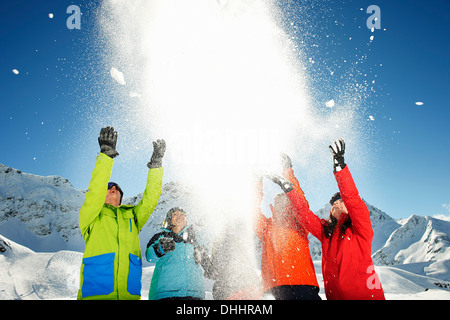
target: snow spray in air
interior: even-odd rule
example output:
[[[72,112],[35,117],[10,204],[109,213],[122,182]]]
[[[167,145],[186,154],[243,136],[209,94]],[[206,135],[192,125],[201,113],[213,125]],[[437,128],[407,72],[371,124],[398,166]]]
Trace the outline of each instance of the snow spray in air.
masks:
[[[280,152],[288,153],[296,164],[307,167],[310,175],[330,174],[330,158],[327,147],[332,140],[338,137],[336,121],[342,129],[352,130],[352,111],[335,118],[321,116],[311,108],[302,62],[297,59],[292,41],[279,22],[283,17],[281,10],[271,1],[239,0],[152,0],[104,0],[98,22],[107,40],[107,62],[122,71],[126,78],[124,93],[129,95],[130,109],[121,109],[121,117],[126,111],[131,130],[138,133],[139,140],[148,141],[163,137],[167,143],[165,175],[190,187],[197,212],[208,230],[217,235],[233,225],[239,225],[239,238],[253,249],[252,217],[255,211],[252,180],[255,172],[280,170]],[[256,265],[255,253],[251,262]],[[132,143],[126,147],[133,149]]]

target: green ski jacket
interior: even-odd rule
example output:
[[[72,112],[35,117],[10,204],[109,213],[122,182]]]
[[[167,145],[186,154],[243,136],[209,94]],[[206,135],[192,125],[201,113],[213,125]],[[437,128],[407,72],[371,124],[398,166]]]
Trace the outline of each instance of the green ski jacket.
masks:
[[[107,191],[107,185],[110,178],[114,160],[101,152],[97,157],[96,163],[86,195],[85,201],[80,210],[79,221],[80,230],[85,241],[85,250],[81,267],[80,278],[80,286],[77,299],[82,300],[106,300],[119,299],[138,300],[141,296],[142,259],[139,238],[139,233],[156,207],[162,190],[163,168],[149,169],[146,187],[142,199],[136,206],[124,205],[117,207],[104,203]]]

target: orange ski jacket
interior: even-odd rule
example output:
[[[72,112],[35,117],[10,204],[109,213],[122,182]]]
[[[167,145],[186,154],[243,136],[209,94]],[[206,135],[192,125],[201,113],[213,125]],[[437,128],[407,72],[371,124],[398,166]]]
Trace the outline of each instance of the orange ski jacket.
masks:
[[[272,205],[270,207],[272,211],[272,217],[268,218],[263,215],[261,211],[260,204],[256,207],[257,215],[254,228],[256,233],[262,244],[261,268],[263,287],[264,291],[270,290],[271,288],[284,285],[307,285],[319,287],[309,249],[308,232],[295,219],[296,214],[292,206],[286,218],[282,218]],[[297,193],[303,195],[303,193],[297,180],[294,176],[291,168],[284,171],[283,175],[293,183]],[[262,182],[259,188],[260,197],[262,200]]]

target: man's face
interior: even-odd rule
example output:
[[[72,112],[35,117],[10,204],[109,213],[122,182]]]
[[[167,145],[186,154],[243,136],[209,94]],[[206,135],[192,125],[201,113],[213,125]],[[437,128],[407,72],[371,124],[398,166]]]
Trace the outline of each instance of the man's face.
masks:
[[[342,213],[347,214],[348,214],[347,208],[342,200],[343,199],[337,199],[333,204],[331,209],[331,213],[335,219],[336,218],[338,221]]]
[[[115,186],[114,186],[107,190],[107,192],[105,200],[105,204],[109,204],[112,205],[116,207],[120,206],[120,201],[121,195],[119,191],[117,190]]]

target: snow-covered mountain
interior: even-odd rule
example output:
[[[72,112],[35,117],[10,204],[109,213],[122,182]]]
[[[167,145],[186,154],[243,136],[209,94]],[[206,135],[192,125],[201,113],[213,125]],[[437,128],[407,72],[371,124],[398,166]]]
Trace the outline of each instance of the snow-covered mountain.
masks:
[[[374,263],[382,265],[394,265],[406,263],[412,263],[428,261],[450,260],[450,222],[425,216],[413,215],[404,221],[401,221],[401,226],[393,231],[387,240],[384,246],[382,247],[373,254]]]
[[[78,226],[78,214],[87,190],[76,190],[67,179],[55,176],[44,177],[26,173],[0,164],[0,299],[35,299],[74,298],[78,289],[79,271],[84,245]],[[372,248],[373,258],[387,296],[391,298],[434,299],[439,298],[450,299],[450,222],[428,217],[414,215],[405,220],[396,220],[367,202],[375,235]],[[142,251],[153,234],[159,231],[167,210],[175,206],[180,206],[190,210],[194,205],[188,201],[192,198],[189,189],[175,182],[164,184],[159,203],[140,235]],[[321,245],[314,237],[310,236],[310,251],[315,262],[318,279],[321,278]],[[150,283],[153,266],[144,261],[143,283]],[[331,206],[327,204],[315,213],[320,217],[327,217]],[[124,203],[137,204],[143,195],[139,194],[133,197],[124,198]],[[144,298],[149,287],[144,285],[142,294]]]
[[[80,191],[75,189],[68,180],[57,176],[49,176],[45,177],[24,173],[18,170],[0,164],[0,234],[36,251],[56,251],[65,249],[78,251],[83,250],[84,246],[78,227],[78,212],[84,200],[86,191]]]

